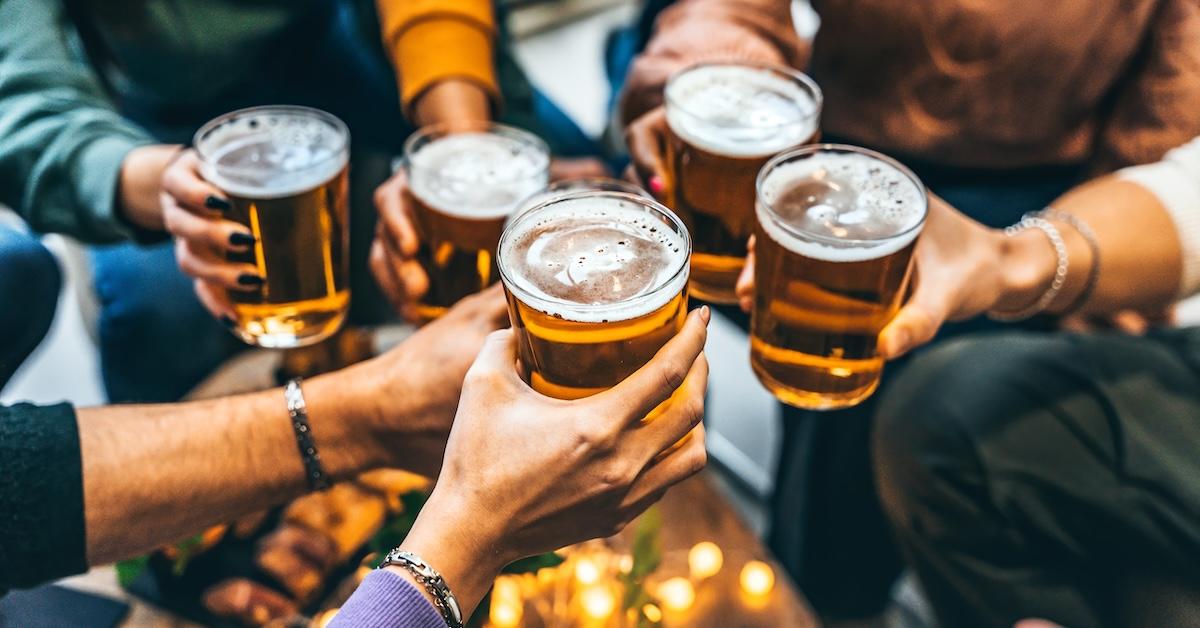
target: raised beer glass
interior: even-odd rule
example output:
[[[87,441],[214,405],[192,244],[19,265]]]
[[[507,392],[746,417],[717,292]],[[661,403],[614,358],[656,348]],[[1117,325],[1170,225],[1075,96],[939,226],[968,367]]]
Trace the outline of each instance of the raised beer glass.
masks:
[[[244,253],[227,253],[227,260],[255,265],[265,284],[250,291],[228,290],[235,315],[234,333],[247,343],[278,349],[311,345],[331,336],[342,325],[349,307],[348,260],[348,177],[349,133],[345,124],[330,114],[314,109],[292,106],[266,106],[235,111],[210,121],[195,134],[194,145],[201,159],[203,176],[226,194],[232,206],[225,217],[245,226],[256,239],[254,245]]]
[[[666,115],[671,136],[668,145],[666,202],[688,226],[693,240],[691,295],[716,304],[736,303],[735,284],[744,264],[747,240],[754,230],[755,179],[766,160],[781,151],[816,140],[822,104],[822,93],[811,78],[787,68],[761,65],[712,63],[693,66],[671,77],[665,89]]]
[[[422,239],[418,258],[429,278],[429,289],[417,308],[417,315],[424,320],[435,319],[462,298],[480,291],[499,280],[495,259],[496,248],[507,218],[522,206],[522,202],[546,186],[549,172],[549,151],[544,142],[526,131],[498,124],[481,124],[425,127],[406,141],[405,152],[416,225]]]
[[[884,364],[876,349],[877,336],[896,313],[907,289],[913,249],[928,212],[925,186],[910,170],[887,156],[865,149],[842,145],[825,144],[802,147],[771,159],[758,177],[755,292],[751,326],[751,364],[760,381],[781,401],[800,408],[824,410],[854,406],[870,396],[879,384]]]
[[[507,226],[498,249],[499,266],[509,303],[510,316],[528,381],[535,390],[555,398],[574,399],[592,395],[616,385],[645,364],[682,328],[686,317],[690,243],[686,228],[673,213],[646,196],[622,192],[592,191],[555,198],[522,213]]]

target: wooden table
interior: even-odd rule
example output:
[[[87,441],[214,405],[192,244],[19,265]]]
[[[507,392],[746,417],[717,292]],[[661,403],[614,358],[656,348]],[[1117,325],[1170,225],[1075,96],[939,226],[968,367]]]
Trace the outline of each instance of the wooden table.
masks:
[[[754,533],[742,521],[729,502],[714,486],[709,470],[673,488],[660,503],[662,519],[661,539],[665,560],[678,563],[692,546],[701,541],[712,541],[722,547],[726,562],[720,572],[697,586],[695,605],[683,614],[667,614],[666,627],[685,626],[692,628],[803,628],[819,625],[805,599]],[[271,378],[278,363],[278,354],[255,350],[230,361],[194,391],[191,398],[206,398],[264,389],[273,386]],[[132,597],[118,587],[112,567],[100,567],[85,575],[63,581],[69,586],[122,599],[132,604],[132,611],[124,625],[141,628],[181,628],[195,625]],[[738,579],[743,563],[751,558],[772,564],[776,577],[775,591],[762,600],[752,600],[740,594]],[[408,332],[398,329],[382,332],[377,344],[386,347],[400,341]]]

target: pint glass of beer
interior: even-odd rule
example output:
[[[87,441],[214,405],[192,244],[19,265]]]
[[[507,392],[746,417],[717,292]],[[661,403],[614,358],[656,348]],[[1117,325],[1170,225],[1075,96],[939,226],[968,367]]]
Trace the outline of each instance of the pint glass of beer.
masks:
[[[648,197],[629,193],[592,191],[560,197],[523,212],[510,223],[503,234],[498,251],[499,267],[509,302],[512,325],[517,336],[521,360],[533,389],[559,399],[577,399],[611,388],[648,362],[682,327],[686,319],[689,239],[685,226],[674,214]]]
[[[348,175],[349,131],[335,116],[315,109],[290,106],[269,106],[234,111],[209,122],[196,133],[193,143],[201,159],[203,176],[226,194],[232,206],[226,217],[245,226],[257,241],[246,253],[228,253],[228,260],[254,264],[266,283],[252,291],[228,290],[236,318],[234,332],[247,343],[274,348],[289,348],[314,344],[334,334],[345,320],[350,298],[348,279]]]
[[[671,134],[668,150],[666,202],[687,224],[693,239],[693,248],[690,291],[693,296],[712,303],[725,304],[736,303],[735,285],[744,263],[747,241],[754,229],[755,177],[768,159],[781,151],[816,140],[823,94],[809,77],[783,67],[736,64],[703,64],[686,69],[670,78],[665,90],[666,114]]]
[[[769,162],[758,177],[755,290],[751,329],[751,363],[759,379],[780,401],[806,409],[836,409],[855,405],[870,396],[879,384],[884,362],[876,352],[877,335],[894,316],[906,291],[913,248],[928,211],[925,188],[913,173],[895,160],[873,151],[850,146],[826,144],[805,147],[782,154]]]
[[[547,185],[550,153],[544,142],[528,132],[498,124],[483,123],[475,125],[449,127],[435,126],[422,129],[408,139],[405,148],[410,187],[414,203],[416,225],[422,239],[418,258],[429,278],[429,290],[417,309],[418,316],[427,321],[436,318],[462,298],[482,290],[499,279],[495,261],[495,251],[507,218],[522,206],[522,202]]]

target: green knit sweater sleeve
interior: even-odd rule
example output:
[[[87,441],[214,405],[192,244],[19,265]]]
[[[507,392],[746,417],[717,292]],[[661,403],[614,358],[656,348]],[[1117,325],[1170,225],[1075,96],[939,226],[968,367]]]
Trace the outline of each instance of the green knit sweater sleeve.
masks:
[[[75,411],[69,404],[40,407],[27,404],[0,407],[0,516],[0,593],[9,588],[25,588],[50,580],[82,572],[87,569],[81,453]]]
[[[91,67],[75,53],[62,2],[55,0],[0,0],[0,83],[0,202],[14,208],[37,231],[65,233],[89,242],[109,242],[133,237],[133,231],[117,213],[116,192],[121,165],[127,153],[137,146],[154,143],[146,131],[117,114]]]

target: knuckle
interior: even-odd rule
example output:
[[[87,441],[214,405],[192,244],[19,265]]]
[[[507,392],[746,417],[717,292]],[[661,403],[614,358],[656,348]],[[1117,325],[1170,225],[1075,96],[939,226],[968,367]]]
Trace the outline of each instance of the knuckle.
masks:
[[[601,468],[598,478],[603,493],[619,492],[623,491],[632,483],[633,475],[628,466],[619,462],[613,462]]]
[[[670,363],[662,367],[660,374],[661,381],[666,390],[675,390],[682,386],[686,378],[687,371],[676,363]]]
[[[699,424],[703,421],[705,414],[705,403],[702,397],[692,398],[687,404],[685,408],[686,416],[690,425],[694,426]]]
[[[702,446],[696,446],[689,457],[688,464],[689,476],[697,474],[707,467],[708,457],[706,448]]]

